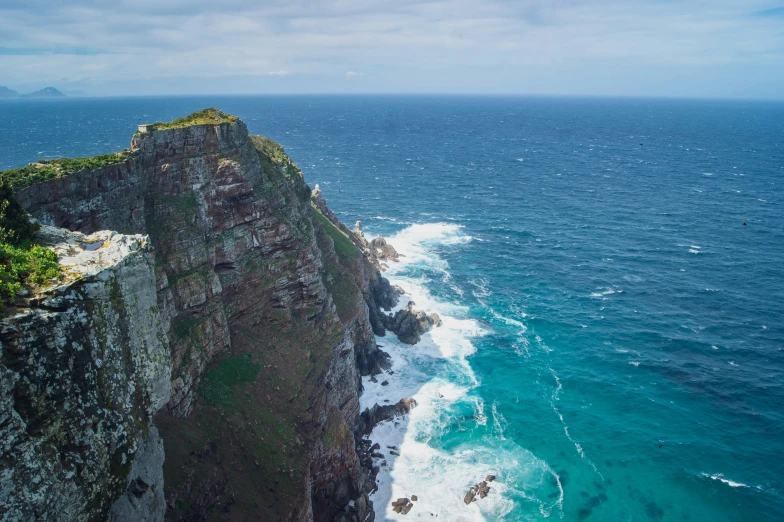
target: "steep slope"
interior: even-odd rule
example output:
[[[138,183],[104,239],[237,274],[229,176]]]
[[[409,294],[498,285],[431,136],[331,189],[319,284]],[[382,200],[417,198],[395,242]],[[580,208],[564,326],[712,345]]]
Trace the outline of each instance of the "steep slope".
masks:
[[[367,494],[373,487],[372,473],[358,454],[355,433],[359,425],[360,375],[376,371],[384,364],[384,355],[376,346],[373,332],[383,334],[380,309],[394,306],[398,295],[348,236],[311,206],[310,193],[300,171],[277,144],[259,136],[249,136],[244,122],[215,111],[203,111],[191,117],[150,127],[134,135],[131,150],[99,160],[53,161],[1,174],[16,185],[18,201],[42,223],[90,234],[103,229],[149,236],[153,259],[157,317],[167,341],[171,396],[153,420],[165,446],[164,480],[169,520],[373,520]],[[139,484],[130,475],[126,498],[137,499]],[[102,503],[88,519],[100,520],[108,508]],[[141,508],[136,518],[155,519],[154,514]]]

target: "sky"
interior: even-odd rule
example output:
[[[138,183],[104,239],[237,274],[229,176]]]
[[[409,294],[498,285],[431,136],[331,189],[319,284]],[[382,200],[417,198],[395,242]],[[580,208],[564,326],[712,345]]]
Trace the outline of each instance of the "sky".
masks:
[[[1,0],[0,5],[0,84],[24,93],[47,86],[99,95],[315,93],[454,93],[751,98],[784,99],[784,0],[397,0]]]

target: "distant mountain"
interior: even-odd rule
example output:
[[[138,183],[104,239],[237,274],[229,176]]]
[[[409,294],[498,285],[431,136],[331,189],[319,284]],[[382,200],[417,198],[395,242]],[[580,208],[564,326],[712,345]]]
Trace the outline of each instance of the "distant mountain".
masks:
[[[54,98],[65,97],[65,95],[54,87],[47,87],[40,90],[27,94],[22,95],[22,97],[27,98]]]
[[[19,97],[19,93],[4,86],[0,86],[0,99],[5,98],[15,98]]]

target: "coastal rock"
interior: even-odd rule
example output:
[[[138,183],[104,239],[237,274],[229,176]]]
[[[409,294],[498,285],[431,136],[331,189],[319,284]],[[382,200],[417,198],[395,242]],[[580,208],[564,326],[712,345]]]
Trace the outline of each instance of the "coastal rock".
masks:
[[[404,515],[408,514],[413,507],[413,505],[408,498],[400,498],[390,504],[393,506],[393,511]]]
[[[469,503],[477,501],[477,495],[479,499],[485,498],[490,492],[490,488],[487,483],[487,479],[471,487],[468,491],[464,497],[464,503],[468,505]],[[488,479],[493,480],[496,478],[492,475],[488,475]]]
[[[388,315],[384,315],[386,328],[395,333],[401,341],[412,345],[418,343],[422,335],[433,328],[441,325],[441,320],[437,313],[428,314],[423,311],[415,309],[415,303],[410,300],[406,307],[398,311],[394,316]]]
[[[377,260],[384,261],[399,262],[400,254],[396,251],[392,245],[388,244],[384,238],[379,235],[370,242],[369,247]]]
[[[368,435],[377,424],[383,421],[388,421],[406,414],[417,405],[416,400],[412,398],[404,398],[394,405],[390,405],[380,406],[376,404],[371,408],[364,410],[360,416],[360,421],[358,431],[361,435]],[[389,453],[396,453],[393,450]]]

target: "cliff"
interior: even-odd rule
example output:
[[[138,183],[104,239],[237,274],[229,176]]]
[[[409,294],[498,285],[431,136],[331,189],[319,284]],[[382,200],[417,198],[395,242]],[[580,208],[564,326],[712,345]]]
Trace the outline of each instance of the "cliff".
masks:
[[[373,474],[361,448],[360,376],[377,372],[387,363],[375,340],[391,321],[382,311],[396,305],[397,293],[357,245],[358,236],[329,219],[311,203],[311,192],[298,168],[274,141],[249,135],[245,123],[212,110],[188,117],[134,134],[130,150],[100,161],[76,160],[49,162],[1,174],[16,186],[16,199],[44,226],[42,240],[55,244],[69,279],[55,288],[41,289],[6,309],[2,327],[2,474],[0,478],[0,517],[4,520],[161,520],[164,507],[167,520],[373,521],[374,515],[367,495],[374,486]]]

